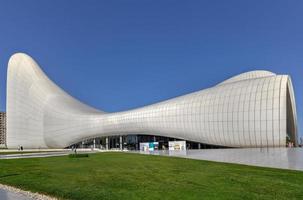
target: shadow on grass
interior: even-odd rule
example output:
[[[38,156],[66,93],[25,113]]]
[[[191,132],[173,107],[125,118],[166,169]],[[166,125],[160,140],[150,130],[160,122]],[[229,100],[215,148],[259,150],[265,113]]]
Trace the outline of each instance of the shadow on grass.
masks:
[[[8,174],[0,176],[0,179],[3,178],[14,176],[17,176],[22,174],[18,174],[16,173],[14,174]]]
[[[86,158],[90,156],[87,154],[69,154],[68,157],[71,158]]]

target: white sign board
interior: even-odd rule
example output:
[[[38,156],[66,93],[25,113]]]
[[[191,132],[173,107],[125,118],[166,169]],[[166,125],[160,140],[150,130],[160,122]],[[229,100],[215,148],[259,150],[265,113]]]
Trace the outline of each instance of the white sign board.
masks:
[[[186,150],[186,141],[169,141],[169,150]]]
[[[145,143],[140,143],[140,151],[151,151],[158,150],[159,142],[149,142]]]

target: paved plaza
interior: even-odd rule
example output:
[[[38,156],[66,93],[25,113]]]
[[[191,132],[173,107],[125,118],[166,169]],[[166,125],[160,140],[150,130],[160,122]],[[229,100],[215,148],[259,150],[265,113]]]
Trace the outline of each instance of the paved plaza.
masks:
[[[256,166],[277,168],[284,169],[299,170],[303,171],[303,148],[242,148],[231,148],[229,149],[209,149],[197,150],[175,151],[164,151],[142,152],[138,152],[144,154],[148,154],[180,157],[193,159],[215,161],[220,162],[241,164],[248,165]]]
[[[3,200],[35,200],[32,198],[27,196],[27,195],[16,193],[18,192],[15,192],[3,189],[0,188],[0,199]]]

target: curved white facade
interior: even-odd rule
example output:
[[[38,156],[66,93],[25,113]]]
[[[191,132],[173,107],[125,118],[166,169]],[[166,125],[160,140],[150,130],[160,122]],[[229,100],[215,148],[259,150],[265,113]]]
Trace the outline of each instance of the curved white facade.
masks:
[[[60,88],[47,77],[32,58],[22,53],[17,53],[10,58],[8,66],[7,79],[7,148],[15,148],[21,145],[26,148],[62,148],[78,142],[84,139],[103,136],[137,134],[143,134],[164,136],[183,139],[196,142],[232,147],[256,147],[285,146],[287,134],[296,145],[297,125],[295,100],[290,77],[286,75],[278,75],[265,71],[255,71],[244,73],[229,79],[211,88],[203,90],[140,108],[122,112],[112,113],[106,113],[88,106],[75,99]]]

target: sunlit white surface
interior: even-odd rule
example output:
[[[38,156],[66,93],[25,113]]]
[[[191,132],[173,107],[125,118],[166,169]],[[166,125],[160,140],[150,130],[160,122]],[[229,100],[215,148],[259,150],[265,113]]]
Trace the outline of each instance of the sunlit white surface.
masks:
[[[11,57],[8,64],[7,79],[7,148],[17,148],[21,145],[25,148],[63,148],[89,138],[118,135],[140,134],[164,136],[202,143],[230,147],[276,147],[285,146],[287,131],[287,117],[293,115],[291,139],[295,140],[297,132],[296,109],[291,80],[288,75],[277,75],[271,72],[258,70],[241,74],[231,78],[210,88],[171,99],[151,105],[127,111],[112,113],[106,113],[84,104],[71,96],[49,79],[39,66],[37,62],[29,56],[23,53],[17,53]],[[287,98],[290,94],[289,102],[292,113],[287,116]]]
[[[235,148],[231,149],[209,149],[197,150],[175,151],[164,151],[142,152],[138,152],[142,154],[147,154],[168,156],[172,156],[188,158],[193,159],[214,161],[221,162],[241,164],[247,165],[276,168],[298,170],[303,170],[303,148],[241,148]]]

